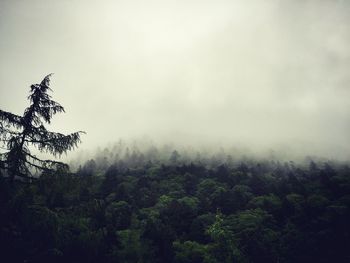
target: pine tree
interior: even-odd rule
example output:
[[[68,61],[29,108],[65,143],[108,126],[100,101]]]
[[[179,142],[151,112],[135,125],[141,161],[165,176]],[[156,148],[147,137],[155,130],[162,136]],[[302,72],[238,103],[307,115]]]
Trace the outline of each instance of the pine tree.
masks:
[[[11,182],[15,179],[21,177],[27,180],[31,179],[33,170],[42,171],[53,171],[59,169],[68,169],[68,165],[58,161],[41,159],[31,153],[29,147],[34,146],[41,152],[52,154],[56,157],[61,155],[66,152],[75,148],[80,141],[81,131],[66,135],[50,131],[45,128],[44,123],[50,124],[52,117],[57,113],[65,112],[63,107],[58,103],[52,100],[47,91],[52,91],[49,86],[51,73],[44,78],[40,84],[34,84],[30,86],[30,94],[28,98],[30,101],[30,106],[25,109],[23,116],[0,110],[0,140],[2,144],[2,148],[5,152],[0,153],[0,168],[6,171]]]

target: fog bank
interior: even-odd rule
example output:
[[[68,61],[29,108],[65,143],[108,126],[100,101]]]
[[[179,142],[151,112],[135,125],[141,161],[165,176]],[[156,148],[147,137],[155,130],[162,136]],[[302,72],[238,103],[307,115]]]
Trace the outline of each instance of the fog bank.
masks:
[[[350,73],[350,2],[331,0],[307,1],[246,1],[242,0],[200,1],[91,1],[68,0],[58,1],[14,1],[0,1],[0,101],[1,109],[21,114],[27,104],[26,98],[29,85],[40,81],[47,73],[55,72],[52,80],[53,98],[65,106],[67,113],[54,118],[50,129],[66,133],[84,129],[87,133],[83,138],[82,150],[92,150],[117,141],[121,138],[129,140],[146,137],[160,144],[171,143],[177,145],[238,147],[254,153],[273,151],[295,155],[315,155],[344,160],[350,160],[349,132],[350,128]]]

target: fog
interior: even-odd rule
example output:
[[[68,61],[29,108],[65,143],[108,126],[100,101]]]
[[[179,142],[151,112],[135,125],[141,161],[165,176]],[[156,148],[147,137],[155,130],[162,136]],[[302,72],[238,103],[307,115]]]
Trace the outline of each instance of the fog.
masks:
[[[81,150],[91,150],[98,146],[103,147],[120,139],[149,138],[157,143],[170,143],[192,145],[212,145],[245,148],[251,152],[274,150],[303,155],[315,155],[345,160],[350,160],[350,146],[349,142],[350,120],[350,2],[331,0],[248,1],[244,0],[200,1],[191,0],[175,1],[156,0],[146,1],[91,1],[84,0],[38,1],[0,0],[0,109],[21,114],[28,103],[26,99],[30,84],[37,83],[48,73],[54,72],[52,79],[53,98],[65,107],[67,113],[55,116],[50,129],[66,133],[83,130],[88,133],[82,137]]]

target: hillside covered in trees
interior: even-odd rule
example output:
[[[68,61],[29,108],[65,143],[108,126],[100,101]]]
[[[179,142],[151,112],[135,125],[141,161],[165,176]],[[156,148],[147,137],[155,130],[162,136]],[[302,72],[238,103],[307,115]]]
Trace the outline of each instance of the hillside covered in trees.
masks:
[[[13,186],[2,176],[0,180],[0,237],[2,256],[14,262],[171,262],[177,263],[262,262],[350,262],[350,166],[343,163],[314,161],[310,160],[303,163],[283,162],[272,160],[235,159],[230,156],[207,156],[199,154],[193,158],[187,157],[180,151],[171,151],[167,157],[162,158],[157,147],[146,153],[125,149],[119,156],[117,150],[105,151],[111,158],[101,155],[88,161],[74,173],[65,171],[47,171],[31,183],[17,181]]]
[[[56,1],[34,0],[0,0],[0,263],[293,263],[350,263],[350,0],[222,0],[218,1],[178,0],[101,0],[66,0]]]

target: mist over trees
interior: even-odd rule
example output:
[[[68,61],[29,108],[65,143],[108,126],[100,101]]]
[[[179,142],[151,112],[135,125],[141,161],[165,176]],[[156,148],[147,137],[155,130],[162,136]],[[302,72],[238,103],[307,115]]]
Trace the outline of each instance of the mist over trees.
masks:
[[[0,246],[2,250],[2,257],[10,262],[83,262],[206,263],[240,263],[345,262],[350,262],[350,167],[348,162],[311,157],[295,160],[291,160],[272,151],[264,155],[242,151],[238,148],[212,147],[177,146],[173,144],[160,145],[149,141],[119,141],[107,147],[99,149],[91,155],[81,152],[80,159],[71,160],[72,170],[63,162],[38,158],[30,150],[29,146],[36,146],[39,151],[59,157],[63,153],[75,148],[80,141],[81,131],[67,135],[48,131],[45,127],[56,113],[64,112],[64,108],[48,95],[50,74],[42,82],[31,86],[29,98],[31,103],[22,116],[0,110],[0,139],[6,151],[0,154]]]
[[[322,163],[330,162],[340,164],[347,164],[347,161],[333,159],[329,159],[315,155],[310,156],[290,153],[286,150],[278,150],[254,151],[234,145],[226,144],[226,146],[211,144],[194,145],[188,144],[166,143],[162,144],[147,137],[129,140],[120,138],[117,142],[102,146],[94,150],[79,150],[75,153],[72,153],[71,158],[67,159],[73,171],[82,170],[90,170],[94,166],[94,171],[103,172],[107,170],[109,166],[114,165],[118,166],[122,169],[127,168],[140,168],[147,164],[168,165],[198,164],[204,165],[208,168],[214,168],[224,163],[231,167],[234,163],[257,162],[296,163],[303,166],[307,166],[312,161]]]
[[[135,0],[121,1],[71,0],[55,1],[33,0],[0,0],[0,261],[6,263],[299,263],[350,263],[350,88],[350,0],[222,0],[218,1],[178,0]],[[55,80],[55,99],[70,108],[67,115],[61,104],[53,100],[50,82],[51,74],[27,90],[26,85],[34,82],[47,70],[57,72],[60,77]],[[81,133],[80,128],[88,132],[80,145]]]
[[[43,122],[49,122],[55,113],[63,111],[63,107],[50,99],[46,92],[48,88],[49,75],[39,84],[32,86],[30,98],[32,103],[21,117],[1,110],[1,140],[7,147],[8,152],[2,154],[0,184],[0,244],[2,257],[10,262],[91,262],[208,263],[238,263],[346,262],[350,261],[350,167],[348,162],[306,157],[301,161],[287,160],[274,152],[265,155],[244,154],[237,149],[183,147],[167,144],[160,146],[149,141],[133,142],[120,141],[89,155],[81,154],[81,158],[71,162],[72,170],[62,163],[52,160],[41,160],[30,153],[28,146],[32,144],[41,150],[58,155],[73,148],[79,140],[80,132],[69,135],[50,132],[44,128]],[[31,165],[43,172],[32,181]],[[23,176],[26,180],[13,180]]]
[[[214,153],[178,150],[168,145],[161,147],[137,147],[120,141],[110,148],[100,149],[95,156],[82,164],[75,173],[60,170],[54,173],[44,174],[29,185],[16,184],[11,188],[5,177],[0,178],[1,207],[0,214],[0,244],[3,249],[3,257],[11,258],[13,262],[158,262],[190,263],[269,262],[349,262],[350,227],[348,223],[350,219],[350,166],[346,163],[308,159],[303,162],[298,162],[227,155],[224,150]]]

